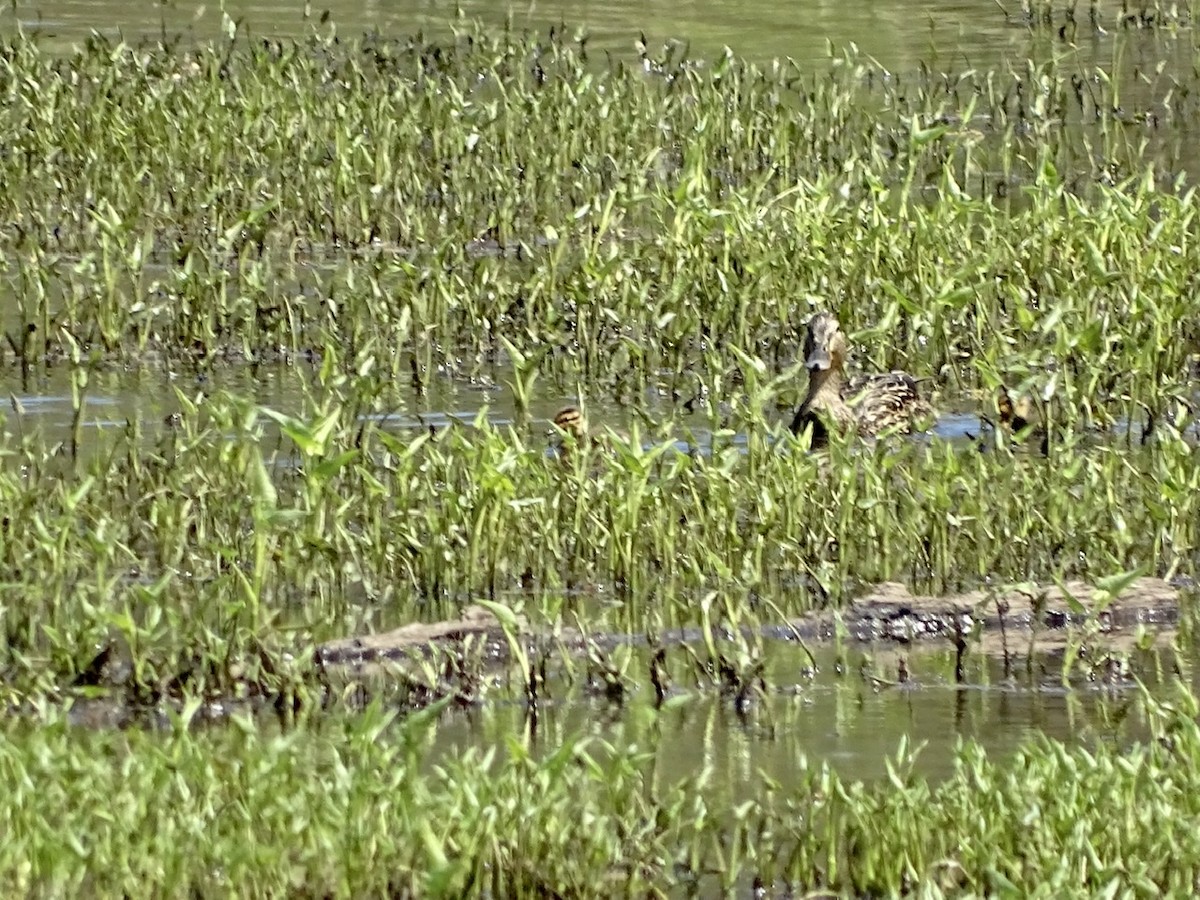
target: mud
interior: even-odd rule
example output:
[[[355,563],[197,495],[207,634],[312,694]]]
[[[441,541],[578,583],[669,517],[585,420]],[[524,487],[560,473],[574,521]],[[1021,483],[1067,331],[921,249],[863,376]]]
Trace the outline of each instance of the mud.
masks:
[[[1083,635],[1120,647],[1132,647],[1139,624],[1158,632],[1157,639],[1174,631],[1180,618],[1182,588],[1162,579],[1145,577],[1134,580],[1115,599],[1087,583],[1072,581],[1060,586],[1028,583],[942,596],[915,595],[898,582],[876,585],[842,611],[814,613],[777,625],[765,625],[758,631],[763,637],[821,642],[839,639],[865,644],[905,645],[943,641],[964,642],[975,651],[1009,653],[1013,646],[1029,652],[1055,652]],[[483,658],[500,662],[508,657],[508,643],[496,618],[484,608],[470,605],[459,619],[426,624],[412,624],[384,633],[333,640],[317,647],[316,658],[324,668],[355,667],[460,647],[467,642],[481,649]],[[553,635],[522,624],[520,635],[528,644],[545,639],[573,653],[592,645],[645,644],[645,637],[613,634],[585,636],[572,629],[557,629]],[[674,629],[660,634],[662,645],[694,643],[703,637],[698,629]]]
[[[437,645],[461,643],[471,636],[490,643],[502,644],[504,640],[503,632],[495,615],[480,606],[472,605],[465,608],[462,616],[458,619],[432,623],[414,623],[383,633],[338,639],[319,645],[316,656],[324,666],[397,657],[409,651],[428,650]],[[498,646],[494,652],[501,652]]]
[[[942,637],[998,636],[1005,629],[1037,633],[1035,640],[1059,638],[1070,631],[1087,628],[1106,635],[1133,630],[1139,625],[1173,628],[1179,623],[1182,589],[1163,579],[1144,577],[1134,580],[1115,598],[1085,582],[1071,581],[1060,586],[1025,583],[938,597],[912,594],[903,584],[885,583],[875,587],[838,616],[803,617],[790,623],[804,636],[828,637],[833,635],[839,617],[850,638],[862,642],[888,641],[905,643]]]
[[[802,644],[817,671],[814,653],[831,653],[835,645],[861,648],[870,663],[863,676],[879,687],[907,683],[910,665],[922,670],[918,654],[957,651],[955,680],[961,682],[964,657],[989,657],[1005,678],[1023,670],[1038,684],[1066,685],[1061,673],[1070,672],[1072,684],[1129,685],[1134,651],[1167,646],[1174,642],[1193,585],[1140,577],[1113,598],[1080,581],[1047,587],[1030,583],[942,596],[915,595],[900,583],[874,585],[842,611],[816,613],[746,631],[745,636]],[[471,707],[510,676],[511,640],[489,610],[472,604],[456,619],[430,623],[414,623],[386,632],[332,640],[316,647],[313,659],[317,681],[326,688],[326,702],[364,703],[381,690],[403,708],[418,709],[445,697]],[[151,702],[127,692],[127,660],[108,648],[97,657],[95,678],[83,675],[74,687],[108,688],[99,696],[78,695],[71,699],[71,721],[90,728],[171,727],[168,710],[182,708],[173,694]],[[583,633],[571,628],[539,629],[518,617],[516,638],[531,659],[588,658],[589,670],[620,645],[649,647],[645,635]],[[246,689],[202,704],[197,721],[219,723],[236,711],[287,711],[286,697],[270,697],[248,685]],[[698,628],[666,630],[657,636],[656,647],[666,648],[700,644],[705,637]],[[718,642],[738,635],[717,629]],[[543,661],[538,683],[547,684]]]

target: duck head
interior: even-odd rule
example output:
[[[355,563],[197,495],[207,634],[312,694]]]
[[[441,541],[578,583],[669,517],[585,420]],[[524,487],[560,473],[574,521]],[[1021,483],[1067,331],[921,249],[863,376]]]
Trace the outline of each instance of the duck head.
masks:
[[[560,410],[552,420],[554,427],[565,435],[573,438],[577,441],[583,441],[587,432],[586,424],[581,410],[573,406],[569,406]]]
[[[836,318],[828,313],[818,313],[808,323],[803,352],[806,367],[811,375],[829,371],[841,371],[847,352],[847,341]]]

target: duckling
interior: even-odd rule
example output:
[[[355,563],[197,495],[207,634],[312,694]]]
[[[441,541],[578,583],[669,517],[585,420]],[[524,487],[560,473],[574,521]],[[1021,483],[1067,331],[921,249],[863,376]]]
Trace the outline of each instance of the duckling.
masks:
[[[551,433],[558,436],[551,442],[558,458],[565,463],[570,463],[572,449],[582,449],[595,448],[610,454],[616,449],[616,445],[628,444],[630,437],[624,430],[606,427],[602,430],[589,428],[583,412],[576,406],[568,406],[561,409],[553,418]]]
[[[569,462],[572,448],[583,448],[595,446],[599,443],[598,438],[589,431],[584,415],[577,406],[565,406],[554,416],[552,423],[559,435],[553,443],[555,451],[564,462]]]
[[[1008,428],[1014,433],[1019,432],[1035,422],[1037,414],[1029,397],[1025,395],[1021,396],[1014,402],[1006,387],[1002,384],[998,391],[996,402],[999,422],[1002,427]]]
[[[830,428],[872,435],[892,427],[907,432],[911,429],[913,420],[933,413],[930,405],[920,397],[915,379],[906,373],[897,371],[884,374],[861,375],[847,380],[844,370],[849,345],[837,319],[828,313],[818,313],[809,322],[803,351],[806,366],[810,374],[808,391],[791,424],[792,432],[797,434],[811,426],[812,446],[819,447],[827,443]]]
[[[581,410],[574,406],[567,406],[558,411],[552,421],[553,425],[565,434],[580,442],[588,441],[589,437],[586,421]]]
[[[1029,395],[1021,395],[1014,401],[1005,386],[1001,385],[997,392],[996,403],[999,426],[1008,431],[1014,440],[1027,438],[1038,443],[1041,454],[1048,455],[1049,447],[1049,436],[1047,430],[1039,424],[1039,414]]]

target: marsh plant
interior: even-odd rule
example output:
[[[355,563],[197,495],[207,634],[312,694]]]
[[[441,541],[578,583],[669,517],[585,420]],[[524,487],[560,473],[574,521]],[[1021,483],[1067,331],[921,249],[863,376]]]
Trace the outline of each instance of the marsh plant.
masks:
[[[1004,72],[895,76],[848,55],[816,75],[784,62],[760,68],[728,56],[705,68],[670,59],[658,74],[589,60],[582,41],[467,29],[448,45],[413,39],[258,41],[242,36],[192,49],[112,45],[97,37],[68,57],[53,56],[19,33],[6,39],[0,83],[13,142],[0,163],[3,273],[15,300],[5,324],[9,352],[29,374],[82,349],[83,357],[210,366],[223,359],[304,359],[334,348],[341,368],[380,394],[398,385],[417,394],[439,375],[501,379],[516,364],[525,383],[589,386],[634,404],[648,389],[685,399],[725,396],[736,382],[740,351],[780,368],[798,353],[804,324],[815,308],[838,314],[872,368],[906,367],[952,390],[1034,387],[1067,425],[1166,419],[1185,403],[1197,336],[1187,307],[1194,289],[1193,199],[1181,170],[1192,162],[1168,126],[1189,116],[1195,73],[1132,73],[1118,63],[1087,78],[1056,58]],[[1131,110],[1155,110],[1153,124]]]
[[[174,427],[150,439],[135,427],[99,433],[90,456],[79,461],[44,446],[34,431],[9,446],[0,477],[6,516],[2,556],[8,582],[3,651],[9,688],[54,676],[71,680],[110,644],[137,662],[125,674],[153,695],[186,672],[200,685],[247,656],[269,658],[275,677],[296,668],[306,642],[423,619],[450,618],[476,598],[520,606],[529,620],[550,626],[577,617],[592,627],[629,633],[687,625],[738,627],[839,603],[862,585],[897,579],[934,594],[995,580],[1103,579],[1116,571],[1194,575],[1198,489],[1194,447],[1180,437],[1133,450],[1094,445],[1055,449],[1053,457],[1001,447],[989,453],[943,441],[836,441],[821,455],[810,455],[778,425],[772,442],[683,454],[673,442],[586,448],[565,465],[546,451],[545,438],[478,422],[438,433],[396,434],[329,400],[304,421],[266,412],[235,398],[213,397]],[[702,600],[713,590],[725,599],[716,607]]]
[[[875,895],[934,892],[975,895],[1016,892],[1033,883],[1060,895],[1094,895],[1124,884],[1146,893],[1187,893],[1196,882],[1199,745],[1195,699],[1182,690],[1170,703],[1147,702],[1153,740],[1129,749],[1103,744],[1091,751],[1037,739],[1000,766],[973,745],[962,745],[950,776],[935,784],[912,773],[917,751],[902,746],[879,784],[853,783],[798,756],[792,785],[760,781],[754,799],[733,805],[712,789],[712,771],[684,777],[655,771],[651,754],[579,734],[565,734],[553,751],[533,753],[526,742],[447,753],[430,749],[438,708],[397,721],[376,705],[350,718],[327,718],[281,732],[241,718],[225,729],[188,729],[186,710],[168,733],[86,731],[52,720],[37,724],[8,717],[0,747],[0,816],[7,838],[0,846],[0,876],[18,893],[205,895],[229,891],[296,896],[600,896],[670,892],[704,895],[748,890],[756,883],[777,892],[818,890]]]
[[[204,47],[111,44],[98,36],[67,56],[49,54],[20,32],[4,39],[0,80],[12,142],[0,160],[0,268],[13,300],[3,324],[14,389],[66,368],[74,413],[67,442],[43,432],[14,395],[2,463],[5,686],[17,697],[52,687],[120,688],[142,700],[248,688],[271,697],[309,680],[312,642],[455,613],[474,600],[520,605],[529,622],[644,633],[688,624],[734,629],[843,602],[862,585],[893,578],[934,594],[992,580],[1101,579],[1125,572],[1194,576],[1197,484],[1192,381],[1196,366],[1194,198],[1180,169],[1181,147],[1127,113],[1135,101],[1170,117],[1187,113],[1193,74],[1134,78],[1118,61],[1079,91],[1074,72],[1054,58],[1003,72],[894,76],[848,54],[818,74],[724,57],[705,67],[670,56],[644,68],[588,59],[585,41],[466,28],[453,39],[256,41],[236,32]],[[837,314],[864,371],[906,367],[936,404],[971,404],[1000,391],[1036,404],[1043,452],[1030,452],[994,429],[968,447],[925,436],[865,443],[841,434],[813,455],[782,429],[802,397],[801,336],[815,309]],[[163,371],[178,382],[171,426],[132,420],[126,427],[83,430],[98,372],[115,365]],[[538,391],[623,405],[630,434],[548,454]],[[503,386],[517,414],[513,426],[491,424],[486,413],[435,430],[393,428],[393,411],[420,420],[438,386],[466,381]],[[281,410],[217,390],[187,391],[239,365],[258,373],[281,362],[298,388],[299,407]],[[698,621],[706,596],[725,597],[717,622]]]
[[[772,887],[886,895],[922,889],[1000,894],[1016,886],[1180,892],[1195,889],[1196,701],[1182,693],[1175,710],[1148,703],[1156,741],[1093,753],[1038,741],[1007,767],[965,747],[953,778],[935,786],[912,776],[903,753],[885,786],[847,782],[797,759],[797,783],[740,805],[705,803],[705,773],[680,783],[655,780],[638,748],[577,736],[538,756],[520,744],[435,757],[428,749],[442,694],[438,664],[470,670],[464,705],[483,694],[482,663],[426,656],[388,712],[319,717],[334,691],[313,648],[323,640],[455,616],[477,601],[496,615],[517,694],[533,709],[545,695],[545,668],[561,633],[646,635],[687,626],[702,634],[691,674],[749,711],[765,693],[761,626],[844,603],[865,585],[896,579],[934,595],[995,580],[1116,584],[1131,573],[1196,577],[1200,500],[1193,390],[1198,355],[1196,203],[1180,124],[1194,118],[1200,68],[1112,67],[1087,73],[1057,56],[1002,71],[889,73],[848,53],[821,70],[664,56],[642,66],[588,57],[585,40],[466,27],[451,40],[227,37],[199,47],[115,44],[97,35],[69,55],[52,55],[19,30],[0,39],[0,282],[10,403],[0,457],[0,685],[12,709],[0,751],[0,881],[23,893],[581,896]],[[816,453],[786,429],[803,393],[803,328],[818,309],[838,316],[864,371],[912,371],[936,405],[978,410],[1002,389],[1035,404],[1043,440],[1023,444],[981,421],[974,441],[836,434]],[[87,428],[99,373],[117,366],[158,373],[174,386],[172,420]],[[99,694],[174,718],[170,732],[77,732],[55,706]],[[604,439],[548,448],[549,411],[565,402],[624,410]],[[433,398],[464,382],[506,392],[514,421],[440,414]],[[21,400],[60,369],[70,373],[71,433],[56,437]],[[614,701],[636,690],[631,653],[588,643],[588,675]],[[241,367],[294,380],[292,409],[219,388],[222,375]],[[279,732],[239,714],[227,729],[195,730],[192,716],[215,703],[244,710],[271,702],[294,718]],[[1165,55],[1182,47],[1165,23],[1150,44]],[[661,664],[650,675],[665,703],[671,690]]]

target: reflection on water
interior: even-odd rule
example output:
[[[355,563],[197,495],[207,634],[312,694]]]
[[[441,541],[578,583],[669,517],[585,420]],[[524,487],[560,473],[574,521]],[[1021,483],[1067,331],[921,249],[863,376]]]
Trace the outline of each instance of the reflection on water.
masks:
[[[139,422],[148,430],[162,423],[167,416],[180,411],[176,390],[190,400],[221,390],[253,399],[260,404],[296,413],[303,407],[305,380],[298,367],[277,366],[247,367],[225,367],[217,374],[184,374],[148,366],[125,370],[114,367],[95,370],[89,373],[88,384],[84,392],[85,410],[83,425],[85,429],[122,427],[129,422]],[[74,416],[70,371],[65,367],[56,367],[23,385],[14,370],[0,374],[0,392],[10,396],[9,407],[18,406],[24,423],[40,428],[47,439],[61,439],[68,435]]]
[[[811,683],[771,682],[771,694],[746,716],[738,715],[731,701],[711,692],[680,696],[656,713],[648,684],[623,707],[593,697],[545,703],[532,726],[523,704],[488,703],[484,708],[444,716],[434,742],[447,751],[482,745],[503,748],[510,739],[550,751],[582,732],[617,746],[635,746],[654,754],[659,777],[667,782],[712,769],[714,787],[735,797],[758,788],[760,772],[787,786],[795,783],[799,765],[829,763],[841,776],[871,780],[883,778],[903,739],[919,750],[915,771],[936,780],[952,773],[958,742],[972,739],[984,745],[995,759],[1004,759],[1036,734],[1091,747],[1106,742],[1124,744],[1147,737],[1139,692],[1131,682],[1110,691],[1086,686],[1069,691],[1047,683],[1002,682],[995,663],[974,674],[963,688],[953,685],[951,657],[927,651],[910,657],[914,684],[880,687],[856,672],[836,678],[831,650],[817,648],[820,675]],[[792,682],[806,660],[794,646],[768,645],[773,671],[792,670]],[[1151,680],[1156,667],[1148,663],[1134,671]]]

